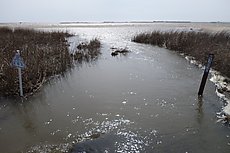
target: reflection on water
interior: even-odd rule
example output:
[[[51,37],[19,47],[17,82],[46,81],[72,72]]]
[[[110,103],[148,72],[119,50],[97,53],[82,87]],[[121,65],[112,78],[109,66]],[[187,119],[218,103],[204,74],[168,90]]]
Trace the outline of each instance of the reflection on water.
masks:
[[[203,112],[203,96],[198,96],[197,107],[197,117],[198,123],[202,124],[200,123],[202,123],[204,113]]]
[[[23,127],[24,127],[26,131],[33,133],[36,133],[36,126],[34,122],[33,123],[34,118],[31,118],[31,115],[35,115],[36,114],[31,114],[31,110],[32,108],[30,107],[28,108],[27,106],[23,105],[19,106],[15,106],[18,107],[15,109],[19,109],[17,111],[18,115],[17,116],[21,117],[24,123],[23,122]],[[27,109],[31,109],[29,110]]]
[[[97,37],[102,41],[101,55],[96,59],[89,62],[78,63],[74,68],[70,70],[63,76],[56,77],[43,87],[40,92],[22,103],[15,100],[0,98],[0,144],[1,152],[7,153],[14,152],[66,152],[70,149],[70,152],[163,152],[228,152],[230,140],[229,135],[229,129],[225,126],[216,123],[216,113],[221,110],[222,102],[217,96],[215,92],[215,87],[211,82],[207,82],[203,97],[197,97],[197,91],[203,71],[172,51],[148,45],[134,43],[130,41],[133,36],[140,32],[163,28],[163,30],[170,29],[169,24],[165,29],[162,27],[151,25],[125,26],[68,27],[68,30],[76,33],[77,37],[88,40]],[[111,57],[112,47],[121,48],[128,48],[131,52],[125,56]],[[191,25],[186,24],[183,26],[179,26],[178,29],[190,29]],[[170,27],[175,28],[177,24]]]

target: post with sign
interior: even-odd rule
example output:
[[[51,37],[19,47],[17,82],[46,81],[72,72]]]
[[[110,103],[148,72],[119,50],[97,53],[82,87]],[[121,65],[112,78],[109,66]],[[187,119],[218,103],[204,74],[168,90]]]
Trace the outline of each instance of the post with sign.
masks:
[[[19,86],[20,92],[20,96],[23,97],[23,92],[22,83],[22,79],[21,68],[18,68],[19,80]]]
[[[214,54],[209,54],[208,59],[208,61],[205,67],[204,73],[202,79],[198,93],[199,96],[203,95],[204,88],[206,83],[206,81],[208,77],[209,71],[211,67],[214,57]]]
[[[17,51],[14,57],[13,56],[12,65],[17,68],[18,68],[19,82],[19,84],[20,96],[23,97],[23,93],[22,80],[22,75],[21,70],[25,68],[25,64],[24,64],[23,60],[20,55],[20,51],[18,49]]]

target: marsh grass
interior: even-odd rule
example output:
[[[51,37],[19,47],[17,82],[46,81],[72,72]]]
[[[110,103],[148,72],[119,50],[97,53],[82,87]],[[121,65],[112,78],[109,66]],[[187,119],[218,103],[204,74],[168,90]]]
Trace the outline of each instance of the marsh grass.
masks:
[[[69,48],[69,42],[67,41],[67,37],[73,36],[66,32],[49,32],[37,31],[30,29],[11,29],[7,27],[1,27],[0,30],[0,96],[15,96],[19,95],[19,89],[18,72],[17,68],[12,67],[11,61],[14,56],[16,52],[16,50],[20,50],[21,57],[23,58],[26,68],[22,71],[23,85],[23,89],[26,97],[27,96],[31,95],[40,89],[45,82],[51,77],[57,75],[64,74],[68,69],[72,67],[73,63],[73,59],[70,55]],[[101,45],[99,39],[94,39],[89,42],[84,50],[84,59],[77,52],[75,59],[78,60],[86,60],[86,58],[92,58],[98,55],[99,49]],[[81,49],[79,52],[83,52]]]
[[[1,96],[18,95],[18,73],[17,69],[12,67],[11,63],[14,56],[16,52],[16,50],[20,50],[21,57],[22,57],[25,63],[26,67],[22,72],[23,84],[23,90],[26,95],[36,92],[49,77],[55,75],[63,73],[71,66],[71,59],[69,55],[68,47],[68,43],[66,37],[71,36],[67,33],[61,32],[44,32],[27,29],[15,29],[15,30],[5,27],[1,28],[0,29],[0,91]]]
[[[198,61],[204,64],[207,62],[207,57],[209,53],[215,54],[215,58],[213,64],[213,68],[217,70],[227,77],[230,77],[230,33],[225,31],[214,33],[199,32],[191,31],[188,32],[184,31],[180,32],[176,31],[167,32],[155,31],[151,33],[143,33],[136,36],[131,40],[135,42],[148,44],[155,45],[179,52],[179,53],[183,53],[186,55],[192,56]]]
[[[93,39],[88,42],[83,42],[76,46],[76,48],[73,54],[72,53],[72,57],[75,58],[73,59],[81,63],[82,61],[86,61],[88,62],[92,60],[93,60],[98,57],[99,54],[101,54],[100,50],[101,46],[101,43],[98,38],[95,38]]]

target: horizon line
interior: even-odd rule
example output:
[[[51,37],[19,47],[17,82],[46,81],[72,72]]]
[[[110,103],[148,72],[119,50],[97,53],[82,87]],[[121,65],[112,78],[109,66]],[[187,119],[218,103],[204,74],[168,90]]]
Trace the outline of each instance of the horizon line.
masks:
[[[230,23],[230,22],[222,21],[188,21],[184,20],[186,21],[174,20],[155,20],[151,21],[68,21],[52,22],[35,22],[25,21],[9,22],[0,22],[0,24],[20,24],[31,23],[38,24],[42,23],[41,24],[45,23],[54,24],[78,24],[85,23],[89,24],[102,23]]]

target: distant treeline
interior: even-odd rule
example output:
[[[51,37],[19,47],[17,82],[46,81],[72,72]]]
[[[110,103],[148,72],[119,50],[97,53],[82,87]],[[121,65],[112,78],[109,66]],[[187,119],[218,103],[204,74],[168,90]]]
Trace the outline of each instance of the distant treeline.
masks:
[[[217,70],[227,77],[230,77],[230,33],[225,31],[214,33],[199,32],[191,31],[184,31],[180,32],[176,31],[166,32],[159,31],[155,31],[151,33],[143,33],[136,36],[133,39],[134,42],[143,43],[148,44],[155,45],[179,52],[179,53],[183,53],[186,55],[193,56],[195,59],[203,64],[205,64],[207,61],[208,54],[211,53],[215,55],[213,66],[214,69]]]

